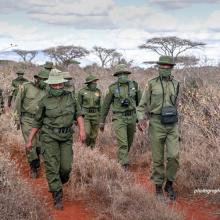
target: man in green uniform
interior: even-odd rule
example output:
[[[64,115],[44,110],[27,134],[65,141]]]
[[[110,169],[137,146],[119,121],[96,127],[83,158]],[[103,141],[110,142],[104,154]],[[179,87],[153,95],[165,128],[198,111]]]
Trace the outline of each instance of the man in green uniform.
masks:
[[[28,82],[28,80],[27,79],[23,77],[24,73],[24,71],[23,70],[19,70],[15,73],[17,74],[17,78],[15,78],[12,82],[12,88],[10,94],[8,98],[8,106],[10,109],[11,105],[11,103],[13,100],[14,102],[17,95],[19,86],[26,82]]]
[[[44,65],[44,69],[50,72],[53,68],[53,63],[51,62],[46,62]]]
[[[109,111],[110,106],[112,105],[113,117],[112,115],[113,125],[118,144],[118,159],[119,163],[123,166],[126,171],[129,165],[128,156],[129,151],[132,144],[134,135],[136,130],[136,106],[138,105],[140,98],[140,92],[137,83],[128,79],[128,75],[132,73],[129,71],[125,64],[121,64],[116,67],[116,72],[115,70],[114,76],[118,77],[117,81],[111,85],[109,87],[107,94],[104,99],[101,112],[100,126],[100,130],[103,131],[104,129],[104,125],[106,117]]]
[[[3,92],[0,88],[0,116],[4,111],[4,103]]]
[[[150,118],[149,125],[149,135],[151,146],[153,165],[153,169],[152,178],[156,186],[156,194],[159,198],[163,197],[162,185],[166,181],[164,189],[167,192],[170,199],[175,201],[176,195],[173,189],[173,182],[175,179],[177,170],[179,166],[179,137],[177,121],[178,120],[177,111],[177,99],[179,91],[179,82],[175,80],[171,74],[171,71],[174,65],[172,57],[167,56],[161,56],[158,63],[159,67],[159,76],[149,81],[143,93],[139,106],[137,107],[138,127],[142,131],[146,126],[144,118],[145,118],[145,107]],[[164,165],[164,158],[165,144],[166,146],[166,152],[167,162],[165,167]]]
[[[76,119],[79,127],[79,139],[82,143],[85,139],[84,123],[79,104],[71,92],[65,90],[64,85],[65,80],[63,78],[62,74],[54,69],[52,70],[46,83],[49,84],[48,93],[39,103],[39,107],[32,125],[32,129],[27,142],[26,147],[29,151],[32,147],[32,141],[40,128],[40,140],[42,144],[42,154],[44,159],[46,175],[49,187],[49,191],[53,194],[55,208],[59,209],[63,209],[62,198],[62,186],[68,181],[72,166],[73,154],[72,143],[73,145],[73,132],[72,125]]]
[[[38,73],[38,74],[34,76],[34,82],[27,82],[20,86],[15,102],[15,118],[17,125],[18,129],[21,126],[22,133],[24,138],[25,142],[27,142],[28,136],[31,129],[33,120],[38,109],[38,106],[39,102],[43,97],[46,94],[45,89],[45,82],[44,82],[48,77],[49,76],[48,71],[43,70]],[[40,160],[39,156],[40,152],[40,149],[38,137],[37,135],[33,142],[33,146],[32,150],[27,152],[27,158],[30,165],[31,171],[30,173],[32,178],[37,178],[40,165]]]
[[[65,89],[68,91],[73,92],[71,93],[75,94],[75,87],[73,82],[73,78],[70,74],[69,72],[63,72],[63,78],[68,81],[64,83]]]
[[[95,146],[96,139],[98,134],[99,126],[100,115],[101,105],[101,93],[100,89],[97,88],[97,84],[98,78],[92,75],[91,75],[86,78],[86,82],[85,83],[87,86],[81,89],[78,93],[78,101],[80,105],[85,117],[84,118],[86,133],[86,145],[91,147],[92,148],[96,147]]]

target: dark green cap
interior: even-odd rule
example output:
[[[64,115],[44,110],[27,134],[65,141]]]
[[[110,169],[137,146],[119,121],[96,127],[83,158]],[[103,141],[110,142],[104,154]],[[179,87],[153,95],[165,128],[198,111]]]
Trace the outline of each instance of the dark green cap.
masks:
[[[69,72],[62,72],[63,74],[63,78],[69,80],[71,80],[73,78],[70,74]]]
[[[96,76],[92,75],[91,75],[87,77],[86,80],[85,84],[87,84],[94,81],[99,80]]]
[[[40,77],[38,78],[48,79],[50,71],[46,70],[40,70],[42,71],[38,72],[39,73],[33,76],[35,77]]]
[[[24,70],[19,70],[15,73],[18,75],[24,75]]]
[[[175,64],[172,57],[170,56],[160,56],[159,61],[156,63],[160,65],[161,64],[171,65],[174,66]]]
[[[123,64],[120,64],[116,66],[115,71],[113,75],[114,76],[116,76],[122,73],[131,74],[131,72],[128,68],[127,65]]]
[[[47,62],[44,64],[44,68],[47,69],[52,69],[53,67],[53,63],[51,62]]]

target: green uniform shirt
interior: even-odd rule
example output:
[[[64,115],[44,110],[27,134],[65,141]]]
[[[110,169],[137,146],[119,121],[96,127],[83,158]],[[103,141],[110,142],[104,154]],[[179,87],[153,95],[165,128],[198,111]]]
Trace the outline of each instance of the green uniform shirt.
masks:
[[[73,93],[74,95],[75,93],[75,88],[74,84],[70,83],[72,84],[66,83],[64,83],[65,88],[64,86],[64,88],[65,90]]]
[[[39,104],[39,108],[36,114],[32,127],[36,128],[40,128],[45,125],[54,128],[58,128],[71,127],[74,121],[78,116],[82,115],[79,104],[71,92],[65,91],[66,92],[62,95],[58,97],[52,96],[48,94],[41,100]]]
[[[31,82],[27,82],[20,86],[19,89],[18,93],[16,97],[15,104],[15,112],[19,119],[23,112],[24,113],[29,113],[33,115],[35,115],[38,109],[38,105],[40,100],[43,98],[46,93],[45,90],[42,90],[36,86]]]
[[[147,112],[153,114],[157,114],[157,115],[161,114],[162,107],[169,106],[174,106],[178,95],[179,88],[179,82],[174,79],[170,80],[161,80],[161,82],[159,77],[150,80],[149,81],[145,88],[141,99],[138,107],[136,108],[138,120],[143,119],[145,115],[145,108],[147,108]],[[163,102],[163,87],[164,89],[164,105]]]
[[[12,85],[11,96],[16,97],[18,92],[19,86],[26,82],[28,82],[28,80],[22,77],[23,78],[18,77],[12,81]]]
[[[122,113],[127,111],[131,111],[135,110],[139,102],[141,94],[138,85],[135,81],[128,81],[130,82],[121,84],[117,82],[116,82],[109,86],[108,92],[107,93],[104,99],[101,112],[101,123],[104,123],[110,107],[112,104],[112,109],[113,113]],[[124,99],[130,100],[129,101],[129,105],[127,106],[122,106],[122,103]]]
[[[78,101],[80,105],[82,110],[85,114],[85,115],[90,114],[94,115],[94,113],[96,113],[96,114],[100,112],[101,104],[101,92],[98,88],[95,90],[93,90],[89,89],[87,86],[83,88],[78,92]],[[97,112],[89,112],[89,109],[93,109],[97,110]]]

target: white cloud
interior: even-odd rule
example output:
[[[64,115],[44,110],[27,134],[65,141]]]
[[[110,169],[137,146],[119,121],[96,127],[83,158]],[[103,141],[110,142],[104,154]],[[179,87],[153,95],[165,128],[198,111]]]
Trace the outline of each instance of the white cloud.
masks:
[[[148,0],[147,2],[151,3],[152,4],[156,4],[163,8],[168,9],[180,9],[188,7],[192,5],[193,4],[202,4],[207,3],[205,4],[219,3],[219,0],[208,0],[210,1],[204,0]]]
[[[218,11],[214,11],[209,17],[205,23],[206,27],[211,30],[219,32],[220,30],[220,10],[216,10]]]
[[[157,57],[158,55],[137,49],[138,45],[142,44],[147,39],[158,36],[176,36],[193,40],[205,42],[215,45],[215,48],[207,46],[206,52],[210,56],[217,56],[216,51],[220,50],[219,42],[220,38],[220,10],[216,10],[207,18],[196,18],[189,23],[185,23],[170,15],[157,11],[151,7],[146,5],[136,5],[124,6],[118,5],[112,0],[105,1],[101,0],[88,1],[84,0],[54,0],[22,0],[18,1],[8,0],[0,0],[1,5],[0,11],[17,10],[35,20],[36,27],[31,27],[24,23],[24,25],[17,25],[7,22],[0,21],[1,35],[1,41],[0,46],[4,46],[5,44],[10,42],[18,44],[20,49],[43,49],[52,46],[73,44],[83,46],[90,49],[95,45],[102,46],[108,48],[116,48],[126,55],[130,59],[134,59],[139,64],[143,61]],[[195,1],[175,1],[184,4],[195,3]],[[154,0],[155,3],[163,2],[162,4],[175,2],[173,1],[164,1]],[[48,25],[40,25],[39,21]]]
[[[35,32],[36,34],[36,28],[31,28],[31,27],[27,29],[27,28],[22,25],[13,25],[7,22],[4,22],[0,21],[0,25],[1,35],[7,36],[9,38],[14,38],[21,39],[25,40],[30,38]]]
[[[32,0],[21,0],[16,2],[12,4],[12,0],[7,1],[3,0],[4,3],[1,9],[2,10],[9,7],[9,2],[11,5],[11,9],[22,10],[26,12],[29,17],[37,21],[40,21],[44,23],[56,25],[74,26],[75,28],[86,29],[105,29],[128,28],[137,28],[155,30],[165,30],[169,31],[174,29],[176,26],[176,19],[173,17],[156,11],[152,8],[148,6],[144,5],[137,6],[133,5],[123,6],[118,5],[112,0],[95,0],[91,1],[85,0],[71,1],[73,0],[56,1],[48,0],[44,1],[42,0],[38,1]],[[162,24],[166,19],[166,25]]]

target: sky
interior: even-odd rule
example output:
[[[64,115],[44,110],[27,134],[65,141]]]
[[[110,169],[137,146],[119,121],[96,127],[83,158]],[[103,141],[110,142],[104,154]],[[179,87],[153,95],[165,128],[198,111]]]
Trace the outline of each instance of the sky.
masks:
[[[1,59],[6,56],[6,52],[16,48],[9,48],[10,44],[17,45],[16,49],[33,50],[41,50],[49,47],[61,45],[69,45],[82,46],[90,50],[94,46],[101,46],[107,48],[114,48],[121,52],[127,60],[134,60],[135,65],[141,65],[145,61],[158,59],[158,55],[148,51],[138,49],[138,46],[153,37],[174,36],[189,39],[193,41],[201,41],[208,45],[202,50],[188,51],[186,55],[196,55],[202,60],[207,60],[211,63],[220,63],[220,0],[133,0],[32,0],[0,0],[0,45]],[[98,61],[93,54],[80,61],[85,64],[89,64]],[[35,62],[43,62],[36,59]]]

